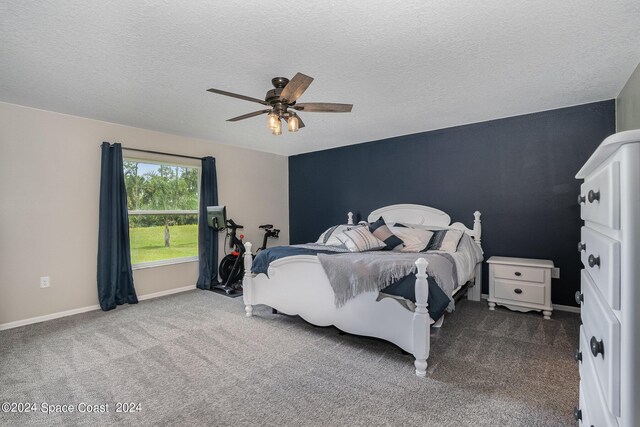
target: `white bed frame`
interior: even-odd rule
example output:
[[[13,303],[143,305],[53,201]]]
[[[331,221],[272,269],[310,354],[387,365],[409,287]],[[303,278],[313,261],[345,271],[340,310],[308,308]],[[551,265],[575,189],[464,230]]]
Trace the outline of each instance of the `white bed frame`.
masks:
[[[246,316],[251,318],[254,305],[264,304],[288,315],[298,315],[308,322],[318,326],[335,326],[342,331],[358,335],[380,338],[392,342],[415,357],[416,376],[426,377],[427,360],[429,356],[431,320],[427,311],[428,287],[426,270],[428,263],[423,257],[416,261],[418,271],[415,285],[416,305],[415,311],[410,311],[393,298],[384,298],[377,300],[378,292],[363,293],[350,300],[340,308],[336,308],[333,290],[317,257],[310,255],[291,256],[271,262],[267,274],[251,274],[252,260],[251,243],[247,242],[245,246],[243,287]],[[439,210],[426,206],[407,204],[399,204],[378,209],[369,214],[368,221],[374,223],[381,215],[388,224],[395,222],[457,228],[469,234],[477,243],[481,244],[481,231],[480,212],[475,211],[473,230],[460,223],[450,224],[450,216]],[[474,278],[467,293],[469,299],[480,301],[482,263],[478,263],[474,271]],[[442,317],[435,322],[434,327],[442,325]]]

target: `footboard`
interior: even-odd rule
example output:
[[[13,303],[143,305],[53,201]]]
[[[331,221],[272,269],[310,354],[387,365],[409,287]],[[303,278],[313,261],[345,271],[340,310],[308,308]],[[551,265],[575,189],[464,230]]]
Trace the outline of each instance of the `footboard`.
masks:
[[[243,280],[244,298],[246,316],[251,317],[253,313],[253,305],[264,304],[290,315],[299,315],[308,322],[320,326],[334,325],[343,331],[354,334],[379,338],[392,342],[415,356],[416,376],[426,376],[427,360],[429,353],[430,318],[427,310],[428,286],[426,270],[428,263],[423,257],[416,262],[418,271],[416,275],[416,308],[414,312],[409,311],[396,300],[387,297],[377,301],[378,292],[369,292],[361,294],[350,300],[342,307],[336,308],[333,290],[316,256],[296,256],[275,261],[269,269],[269,277],[262,274],[255,276],[251,273],[252,262],[251,243],[246,242],[244,260],[245,272]]]

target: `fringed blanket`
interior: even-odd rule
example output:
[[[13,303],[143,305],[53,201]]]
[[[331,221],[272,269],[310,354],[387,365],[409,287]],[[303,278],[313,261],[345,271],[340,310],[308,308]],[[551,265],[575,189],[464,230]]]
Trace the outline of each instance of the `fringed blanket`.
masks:
[[[427,274],[433,278],[451,301],[449,309],[453,309],[453,290],[457,288],[458,284],[456,264],[450,254],[442,253],[402,253],[387,251],[334,254],[317,254],[318,258],[325,272],[334,291],[336,307],[341,307],[349,300],[362,293],[369,292],[377,292],[408,275],[416,272],[415,262],[422,257],[428,261]]]

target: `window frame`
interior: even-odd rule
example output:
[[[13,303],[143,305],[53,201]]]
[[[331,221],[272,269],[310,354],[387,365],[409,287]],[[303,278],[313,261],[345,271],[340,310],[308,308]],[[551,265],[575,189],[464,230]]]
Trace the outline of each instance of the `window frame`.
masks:
[[[201,191],[200,192],[201,178],[201,166],[197,165],[143,158],[125,156],[122,161],[126,161],[157,165],[164,165],[176,167],[194,168],[198,170],[197,188],[198,198],[198,204],[200,203]],[[131,264],[132,270],[137,270],[163,266],[195,262],[199,261],[199,255],[194,256],[174,258]],[[193,210],[127,210],[128,216],[133,215],[197,215],[198,225],[200,221],[199,209]],[[131,228],[129,225],[129,232]]]

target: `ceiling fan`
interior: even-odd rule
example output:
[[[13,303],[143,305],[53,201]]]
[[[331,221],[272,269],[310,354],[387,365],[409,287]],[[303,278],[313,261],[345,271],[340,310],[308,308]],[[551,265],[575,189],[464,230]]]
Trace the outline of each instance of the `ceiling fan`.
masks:
[[[305,125],[296,112],[291,110],[310,112],[351,112],[353,104],[325,103],[297,103],[297,99],[303,94],[314,79],[299,72],[290,80],[283,77],[276,77],[271,80],[274,88],[267,92],[264,100],[259,99],[217,89],[211,88],[206,91],[257,103],[270,107],[226,120],[234,122],[268,113],[268,127],[274,135],[282,134],[281,120],[286,122],[290,132],[296,132]]]

